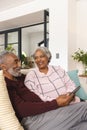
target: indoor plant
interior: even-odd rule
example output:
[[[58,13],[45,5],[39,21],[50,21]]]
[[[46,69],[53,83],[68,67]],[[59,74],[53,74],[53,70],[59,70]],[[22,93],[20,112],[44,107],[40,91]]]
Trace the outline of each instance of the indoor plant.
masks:
[[[84,74],[87,75],[87,52],[86,52],[83,50],[82,50],[79,48],[72,56],[73,59],[79,61],[77,62],[82,62],[82,63],[84,67]]]
[[[16,50],[14,49],[13,44],[8,44],[8,47],[7,45],[6,50],[12,52],[16,54]]]

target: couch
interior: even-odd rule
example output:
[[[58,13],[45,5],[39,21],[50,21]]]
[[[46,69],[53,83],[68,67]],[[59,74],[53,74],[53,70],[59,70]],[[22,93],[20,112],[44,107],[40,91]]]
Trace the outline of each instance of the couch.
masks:
[[[15,115],[15,113],[11,104],[8,94],[5,81],[4,79],[3,72],[4,71],[0,70],[0,130],[24,130],[24,128],[23,128]],[[76,86],[80,86],[79,85],[81,86],[78,76],[78,70],[75,70],[67,72],[71,79],[75,82]],[[87,100],[87,95],[82,87],[81,88],[76,94],[77,95],[82,99],[85,100]]]
[[[21,125],[16,116],[10,101],[7,90],[5,80],[4,79],[3,72],[4,71],[0,70],[0,130],[24,130],[24,129]]]

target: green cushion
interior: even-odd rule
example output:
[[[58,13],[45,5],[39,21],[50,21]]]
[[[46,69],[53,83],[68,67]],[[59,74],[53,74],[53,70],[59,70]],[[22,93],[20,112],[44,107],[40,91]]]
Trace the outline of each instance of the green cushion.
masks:
[[[81,86],[81,88],[79,90],[76,94],[77,96],[84,100],[87,100],[87,94],[84,89],[81,85],[80,82],[78,75],[78,70],[71,70],[73,71],[69,71],[67,72],[69,76],[71,79],[72,80],[73,80],[76,85],[76,86]]]

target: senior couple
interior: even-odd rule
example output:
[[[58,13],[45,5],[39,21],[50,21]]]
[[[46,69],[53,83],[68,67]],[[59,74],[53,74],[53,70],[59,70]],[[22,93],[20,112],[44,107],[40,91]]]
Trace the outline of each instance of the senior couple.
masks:
[[[87,128],[87,103],[85,102],[81,102],[79,98],[73,94],[68,94],[71,92],[75,89],[75,85],[73,81],[71,81],[71,80],[65,71],[59,66],[53,66],[49,65],[49,63],[51,59],[51,54],[49,50],[45,47],[38,47],[35,52],[33,56],[36,64],[37,66],[34,68],[30,69],[28,74],[26,76],[20,73],[21,65],[21,63],[19,58],[14,54],[6,51],[0,54],[0,67],[3,71],[4,76],[5,78],[6,84],[11,102],[15,111],[16,115],[21,123],[24,127],[25,130],[86,130]]]

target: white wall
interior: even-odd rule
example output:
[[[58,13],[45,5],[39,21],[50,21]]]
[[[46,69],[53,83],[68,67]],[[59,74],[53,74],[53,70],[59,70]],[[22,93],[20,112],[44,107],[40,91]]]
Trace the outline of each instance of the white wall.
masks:
[[[68,25],[68,69],[71,70],[76,68],[76,62],[74,62],[71,56],[76,49],[76,35],[77,37],[76,30],[76,13],[77,5],[76,7],[77,3],[76,0],[69,0],[69,4],[68,13],[69,17],[67,18],[69,18]]]
[[[29,34],[30,38],[30,42],[28,47],[30,48],[29,55],[31,56],[33,54],[37,47],[39,42],[41,42],[43,39],[43,34],[44,36],[43,32],[37,32]]]
[[[68,68],[67,60],[68,56],[67,50],[68,48],[68,0],[35,0],[35,1],[28,4],[26,4],[22,6],[10,9],[6,11],[2,12],[0,12],[0,21],[8,20],[14,18],[27,14],[35,12],[40,10],[49,8],[50,16],[49,15],[50,20],[49,27],[49,33],[50,31],[49,37],[50,41],[49,42],[49,47],[52,53],[52,57],[53,56],[51,64],[55,64],[56,65],[60,64],[63,68],[67,70]],[[59,53],[59,59],[56,59],[56,53]]]
[[[64,68],[67,70],[68,68],[67,64],[68,62],[67,57],[68,59],[68,51],[67,53],[68,45],[68,0],[57,0],[57,2],[54,2],[53,6],[50,9],[50,21],[49,19],[50,23],[49,26],[50,38],[50,42],[49,47],[52,53],[53,58],[52,59],[52,64],[58,65],[59,64]],[[59,53],[59,59],[56,59],[56,53]]]
[[[69,47],[68,51],[69,49],[69,56],[68,54],[69,61],[69,65],[68,63],[69,69],[78,69],[80,74],[81,73],[83,72],[83,67],[81,62],[77,63],[79,62],[73,60],[71,57],[72,54],[77,50],[79,49],[77,48],[80,48],[86,51],[87,51],[87,0],[70,0],[69,5],[69,7],[72,7],[70,8],[69,9],[69,13],[70,11],[69,16]]]
[[[22,53],[23,51],[28,57],[29,55],[29,50],[28,45],[29,47],[30,38],[27,32],[25,31],[23,31],[25,29],[22,29]],[[25,50],[26,50],[26,51],[25,52]]]
[[[77,48],[80,48],[86,51],[87,51],[87,0],[81,0],[77,2]],[[79,68],[79,72],[82,73],[83,69],[83,67],[81,63],[80,63],[76,65],[80,65],[78,66]]]

